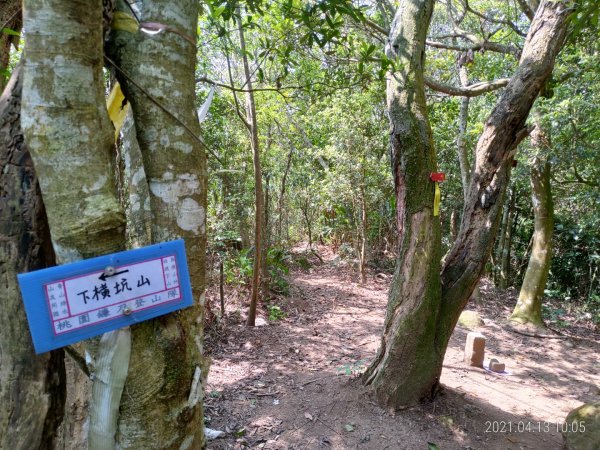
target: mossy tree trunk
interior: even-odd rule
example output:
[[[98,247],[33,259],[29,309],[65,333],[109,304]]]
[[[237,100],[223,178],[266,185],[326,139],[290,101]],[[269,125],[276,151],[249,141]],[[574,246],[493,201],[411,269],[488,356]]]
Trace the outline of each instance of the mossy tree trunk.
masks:
[[[552,251],[552,242],[554,223],[553,201],[551,190],[551,164],[544,158],[539,156],[534,159],[531,169],[532,200],[534,215],[534,226],[533,245],[527,269],[522,284],[518,300],[510,319],[523,324],[528,323],[540,327],[544,326],[542,319],[542,300],[550,267]],[[532,145],[538,149],[544,148],[547,137],[538,120],[531,136]]]
[[[0,448],[18,450],[52,449],[57,428],[62,419],[65,399],[65,381],[64,354],[61,349],[40,355],[35,355],[17,281],[17,274],[47,267],[54,264],[54,256],[50,241],[50,234],[37,178],[29,152],[24,142],[20,124],[22,82],[21,70],[17,69],[13,74],[4,94],[0,99],[0,323],[0,379]]]
[[[391,129],[392,168],[395,184],[399,249],[395,273],[390,289],[382,340],[376,358],[364,374],[365,383],[372,385],[379,401],[383,406],[395,408],[431,394],[431,389],[437,385],[443,354],[439,355],[435,345],[436,327],[441,297],[440,271],[441,241],[439,217],[433,216],[434,183],[430,181],[430,173],[435,171],[436,165],[431,129],[427,116],[423,72],[425,39],[433,8],[433,0],[412,1],[404,0],[400,4],[392,25],[387,53],[400,69],[388,78],[387,99]]]
[[[477,145],[474,168],[458,237],[446,258],[440,274],[440,249],[439,220],[432,216],[433,186],[428,180],[429,173],[435,166],[422,86],[422,64],[425,37],[432,8],[432,1],[406,1],[401,2],[393,23],[389,41],[391,57],[396,60],[399,71],[394,73],[388,86],[388,106],[390,115],[393,164],[397,201],[398,228],[400,245],[398,260],[390,291],[381,345],[376,358],[364,375],[365,381],[373,386],[379,402],[389,408],[405,407],[429,396],[436,390],[448,341],[461,312],[478,282],[490,253],[499,222],[502,200],[509,180],[511,163],[518,144],[528,133],[525,122],[540,89],[551,74],[555,58],[563,45],[570,13],[566,1],[545,1],[540,5],[529,31],[518,68],[486,123]]]
[[[206,184],[207,180],[205,154],[199,139],[200,130],[195,107],[195,82],[194,75],[196,56],[195,41],[199,3],[191,0],[172,2],[164,0],[145,0],[135,5],[141,22],[153,22],[167,25],[168,31],[152,35],[141,32],[134,33],[124,30],[112,30],[109,54],[119,67],[117,77],[132,108],[136,132],[150,194],[151,236],[153,242],[162,242],[184,237],[195,303],[193,307],[132,327],[132,351],[129,374],[121,402],[117,441],[120,448],[144,449],[199,448],[203,447],[202,388],[207,371],[202,358],[202,340],[203,326]],[[130,15],[129,8],[121,2],[117,8]]]

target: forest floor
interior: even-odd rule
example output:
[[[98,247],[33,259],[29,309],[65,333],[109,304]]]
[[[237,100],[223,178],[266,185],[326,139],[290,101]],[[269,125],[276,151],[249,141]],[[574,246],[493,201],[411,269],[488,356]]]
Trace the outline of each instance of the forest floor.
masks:
[[[408,449],[559,449],[564,445],[559,429],[568,412],[580,405],[600,398],[600,331],[589,323],[572,320],[563,332],[571,337],[559,339],[533,338],[506,330],[506,319],[515,303],[515,291],[499,292],[488,283],[482,285],[482,301],[480,306],[469,304],[466,308],[480,312],[485,324],[476,329],[486,336],[486,358],[493,357],[505,363],[507,374],[498,374],[465,365],[462,352],[468,330],[457,325],[445,358],[441,382],[444,390],[432,401],[394,413],[378,407],[368,388],[361,385],[360,374],[376,354],[384,318],[390,276],[371,274],[367,283],[361,285],[354,269],[343,265],[327,247],[318,247],[323,263],[313,256],[310,269],[294,268],[289,275],[290,294],[276,300],[286,317],[252,328],[244,326],[245,303],[228,296],[226,319],[208,335],[206,344],[212,361],[207,383],[205,415],[206,427],[226,432],[222,437],[208,442],[209,449]]]

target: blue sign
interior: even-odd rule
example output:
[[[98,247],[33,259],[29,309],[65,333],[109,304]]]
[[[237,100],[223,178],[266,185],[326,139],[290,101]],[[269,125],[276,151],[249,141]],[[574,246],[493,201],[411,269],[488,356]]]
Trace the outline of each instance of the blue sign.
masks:
[[[36,353],[41,353],[162,315],[192,305],[193,301],[183,239],[133,250],[121,252],[18,275],[19,282]]]

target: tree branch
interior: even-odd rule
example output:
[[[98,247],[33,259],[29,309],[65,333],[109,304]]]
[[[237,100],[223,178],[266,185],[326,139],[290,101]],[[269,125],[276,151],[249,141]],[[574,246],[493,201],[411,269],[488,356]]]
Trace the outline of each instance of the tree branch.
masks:
[[[302,86],[290,86],[274,87],[256,88],[248,89],[240,88],[227,84],[220,82],[214,81],[206,77],[200,77],[195,80],[197,84],[198,83],[206,83],[227,89],[236,92],[245,93],[252,92],[269,91],[276,92],[285,97],[287,97],[281,91],[285,90],[294,89],[302,89]]]
[[[452,96],[475,97],[501,88],[507,85],[510,80],[509,78],[503,78],[488,82],[481,82],[470,85],[464,87],[460,87],[441,83],[429,77],[425,77],[425,85],[436,91]]]
[[[519,61],[522,49],[511,46],[508,46],[493,42],[478,40],[471,45],[464,45],[466,46],[447,44],[439,41],[427,40],[426,44],[431,47],[456,51],[465,52],[469,50],[478,51],[478,50],[491,51],[514,56]],[[468,36],[458,34],[454,36],[466,39],[473,42]]]
[[[492,23],[505,25],[511,28],[517,34],[522,37],[526,37],[527,33],[522,31],[512,22],[508,20],[502,19],[498,19],[490,17],[471,8],[468,2],[468,0],[464,0],[464,4],[465,10],[486,21]]]
[[[376,23],[367,18],[365,18],[363,22],[366,25],[373,30],[376,31],[381,34],[387,38],[389,35],[389,30],[387,30]]]
[[[517,0],[517,2],[522,12],[532,21],[535,14],[535,13],[530,7],[526,0]]]

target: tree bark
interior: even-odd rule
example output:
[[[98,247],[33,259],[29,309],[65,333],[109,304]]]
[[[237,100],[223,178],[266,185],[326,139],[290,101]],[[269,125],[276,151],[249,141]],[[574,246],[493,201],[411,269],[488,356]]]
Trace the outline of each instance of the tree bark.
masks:
[[[490,253],[498,226],[502,200],[509,179],[511,163],[518,144],[528,133],[525,122],[540,89],[551,74],[555,58],[564,43],[570,11],[566,1],[543,1],[529,30],[518,68],[486,123],[477,145],[475,163],[459,234],[442,267],[440,280],[439,264],[440,252],[439,221],[432,216],[433,184],[426,181],[435,164],[429,127],[424,106],[422,61],[426,32],[432,7],[431,1],[401,1],[390,35],[391,55],[402,70],[394,74],[388,86],[388,105],[392,130],[392,159],[396,187],[398,228],[400,243],[399,257],[390,292],[381,345],[376,358],[364,375],[366,382],[372,384],[381,404],[390,408],[400,408],[413,404],[435,392],[441,373],[443,359],[450,336],[461,312],[478,282]]]
[[[461,98],[459,114],[459,119],[457,141],[457,154],[459,162],[463,192],[463,199],[465,203],[467,200],[468,192],[470,181],[471,169],[468,157],[468,151],[466,143],[466,135],[468,120],[469,106],[470,98],[465,96]],[[459,68],[459,78],[462,86],[464,87],[468,86],[468,75],[467,68],[463,66]]]
[[[506,200],[503,206],[500,244],[498,255],[499,271],[498,282],[497,284],[499,288],[504,289],[508,287],[510,275],[510,261],[512,241],[513,215],[516,198],[516,194],[512,188],[508,192]]]
[[[364,183],[365,181],[365,175],[363,169],[362,178],[360,182],[360,206],[361,210],[360,231],[360,248],[359,257],[361,281],[362,284],[366,283],[367,279],[367,271],[366,267],[367,261],[367,241],[368,233],[367,210],[366,196]]]
[[[552,240],[554,224],[553,202],[551,190],[550,174],[551,170],[550,164],[545,158],[535,157],[531,171],[532,200],[534,212],[534,228],[533,245],[527,269],[522,284],[517,303],[511,316],[510,320],[524,324],[529,323],[535,326],[543,327],[542,312],[542,300],[550,267],[552,251]],[[538,122],[531,138],[533,145],[539,148],[539,142],[543,137],[543,132]]]
[[[151,224],[151,240],[156,243],[181,238],[185,239],[188,263],[195,302],[191,308],[132,327],[132,350],[129,375],[125,387],[127,395],[122,397],[117,442],[120,448],[145,449],[200,448],[204,445],[202,417],[202,385],[208,371],[202,356],[202,336],[204,300],[204,272],[206,185],[207,180],[205,154],[199,140],[200,129],[196,115],[194,71],[197,47],[188,40],[196,36],[198,3],[190,0],[173,3],[165,0],[146,0],[140,5],[138,14],[141,20],[161,23],[176,31],[149,35],[142,32],[132,33],[125,30],[112,30],[109,55],[118,64],[117,77],[132,108],[136,131],[150,196]],[[117,8],[122,12],[131,13],[127,5],[120,3]]]
[[[29,152],[24,142],[20,124],[22,81],[22,71],[17,67],[0,100],[0,321],[3,325],[0,330],[0,448],[20,450],[53,448],[56,430],[62,419],[66,394],[65,385],[64,351],[58,350],[40,355],[35,355],[17,281],[17,273],[32,271],[54,265],[54,255],[50,242],[50,234],[37,178]]]
[[[397,408],[430,395],[432,387],[437,385],[443,356],[438,354],[435,344],[436,324],[441,298],[440,273],[441,241],[439,217],[433,215],[434,183],[429,180],[430,173],[435,171],[436,165],[431,128],[427,117],[423,71],[425,38],[433,9],[433,0],[414,1],[402,0],[392,24],[387,54],[402,69],[388,78],[387,99],[391,129],[392,170],[395,181],[399,246],[396,268],[389,295],[382,340],[376,357],[364,375],[365,383],[372,385],[379,402],[386,407]]]
[[[108,116],[105,102],[102,66],[103,41],[102,28],[103,7],[101,1],[72,3],[56,0],[46,1],[33,0],[24,2],[24,27],[28,29],[24,70],[23,105],[22,125],[25,137],[32,154],[47,210],[54,250],[59,265],[124,249],[124,216],[119,203],[114,180],[114,130]],[[107,425],[115,424],[122,380],[112,386],[115,374],[109,371],[110,377],[96,377],[92,390],[94,397],[90,410],[90,448],[114,448],[114,428]],[[111,390],[113,403],[106,401],[105,390]],[[103,366],[97,364],[98,374],[102,373]]]
[[[252,83],[251,74],[246,51],[244,32],[242,24],[241,8],[238,8],[238,27],[245,78],[245,82],[247,87],[246,98],[246,106],[248,122],[248,128],[251,139],[251,145],[253,156],[253,161],[255,188],[255,212],[254,245],[253,277],[250,304],[247,321],[247,326],[254,326],[259,295],[260,291],[261,269],[261,262],[263,242],[264,208],[263,201],[262,174],[260,158],[260,151],[257,118],[254,96],[252,89]]]
[[[442,284],[443,296],[441,320],[439,327],[438,345],[445,350],[450,335],[469,296],[484,270],[485,262],[489,256],[499,222],[502,199],[509,180],[511,164],[518,144],[528,133],[525,123],[531,108],[540,90],[551,75],[556,57],[564,44],[568,28],[569,19],[574,11],[567,1],[543,1],[539,7],[529,30],[517,70],[485,124],[476,148],[476,159],[463,220],[457,241],[446,258],[442,271]]]

